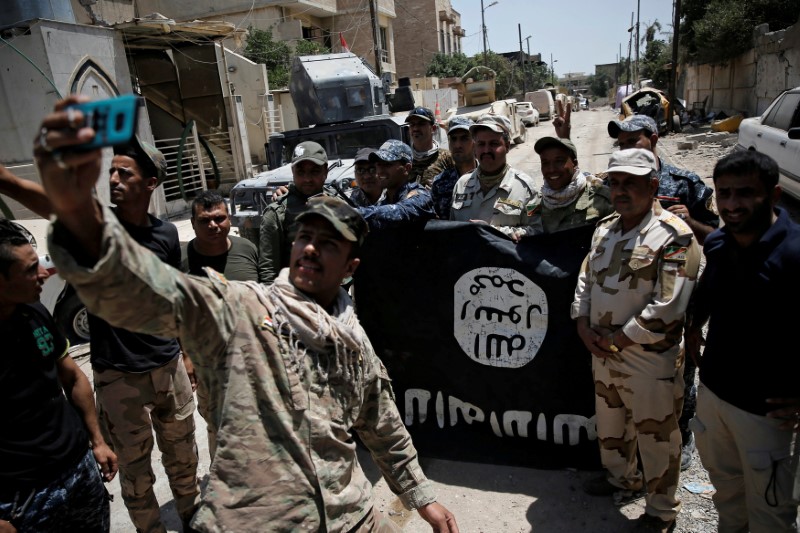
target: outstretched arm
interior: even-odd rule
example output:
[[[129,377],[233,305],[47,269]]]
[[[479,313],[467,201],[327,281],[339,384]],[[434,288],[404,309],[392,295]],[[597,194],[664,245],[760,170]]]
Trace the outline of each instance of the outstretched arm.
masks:
[[[117,472],[118,466],[117,456],[106,443],[100,431],[94,400],[93,391],[88,379],[69,354],[65,354],[57,363],[58,377],[67,397],[81,416],[90,438],[93,453],[102,473],[103,479],[107,482],[112,480]]]
[[[7,169],[4,165],[0,164],[0,193],[13,199],[43,218],[49,218],[51,211],[50,203],[46,195],[43,187],[38,183],[25,179],[20,178]]]

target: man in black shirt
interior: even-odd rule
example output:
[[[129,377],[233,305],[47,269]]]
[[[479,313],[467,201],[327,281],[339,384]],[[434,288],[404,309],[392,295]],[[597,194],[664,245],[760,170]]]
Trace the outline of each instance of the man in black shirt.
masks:
[[[179,515],[184,525],[189,523],[199,502],[198,460],[193,413],[195,408],[193,392],[177,340],[134,333],[111,325],[90,313],[91,355],[99,415],[108,440],[119,457],[121,493],[134,526],[140,531],[165,532],[153,486],[155,478],[151,463],[154,430]],[[180,247],[177,229],[173,224],[159,220],[148,213],[150,196],[166,177],[166,158],[154,147],[135,138],[131,145],[115,147],[109,175],[111,200],[116,206],[114,212],[124,228],[139,244],[152,251],[162,261],[176,268],[180,268]]]
[[[108,532],[110,522],[109,500],[103,482],[112,480],[117,470],[117,458],[106,443],[99,428],[91,386],[86,376],[67,353],[68,342],[58,331],[52,318],[39,301],[42,285],[49,275],[39,263],[36,252],[16,226],[8,220],[0,220],[0,332],[5,346],[0,362],[0,423],[4,429],[0,434],[0,531],[79,531]]]

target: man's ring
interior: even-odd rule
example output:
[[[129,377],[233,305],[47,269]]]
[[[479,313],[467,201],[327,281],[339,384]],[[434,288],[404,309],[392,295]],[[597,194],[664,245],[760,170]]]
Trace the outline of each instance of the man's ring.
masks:
[[[47,144],[47,137],[48,129],[43,127],[40,129],[39,142],[40,145],[46,152],[51,153],[53,150],[53,148]]]
[[[54,161],[59,168],[63,170],[68,170],[69,166],[63,161],[61,152],[57,151],[53,151],[52,153],[51,151],[53,161]]]
[[[678,216],[683,220],[687,219],[686,218],[686,215],[683,213],[679,213]]]

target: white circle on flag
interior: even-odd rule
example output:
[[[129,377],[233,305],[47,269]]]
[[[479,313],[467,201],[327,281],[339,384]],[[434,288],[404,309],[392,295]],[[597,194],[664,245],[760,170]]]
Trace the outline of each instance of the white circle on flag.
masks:
[[[544,290],[518,271],[509,268],[483,267],[468,272],[461,276],[454,286],[454,335],[463,352],[474,361],[487,366],[506,368],[520,368],[533,360],[541,346],[547,332],[548,316],[547,299]]]

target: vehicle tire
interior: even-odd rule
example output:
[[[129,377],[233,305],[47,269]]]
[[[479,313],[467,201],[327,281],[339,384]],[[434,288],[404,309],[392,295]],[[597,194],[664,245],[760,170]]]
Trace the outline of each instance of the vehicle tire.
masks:
[[[673,127],[673,132],[678,133],[682,132],[682,126],[680,117],[677,115],[673,115],[672,119]]]
[[[90,336],[88,318],[88,311],[75,292],[71,292],[56,305],[54,316],[57,325],[68,339],[71,345],[74,345],[88,342]]]

